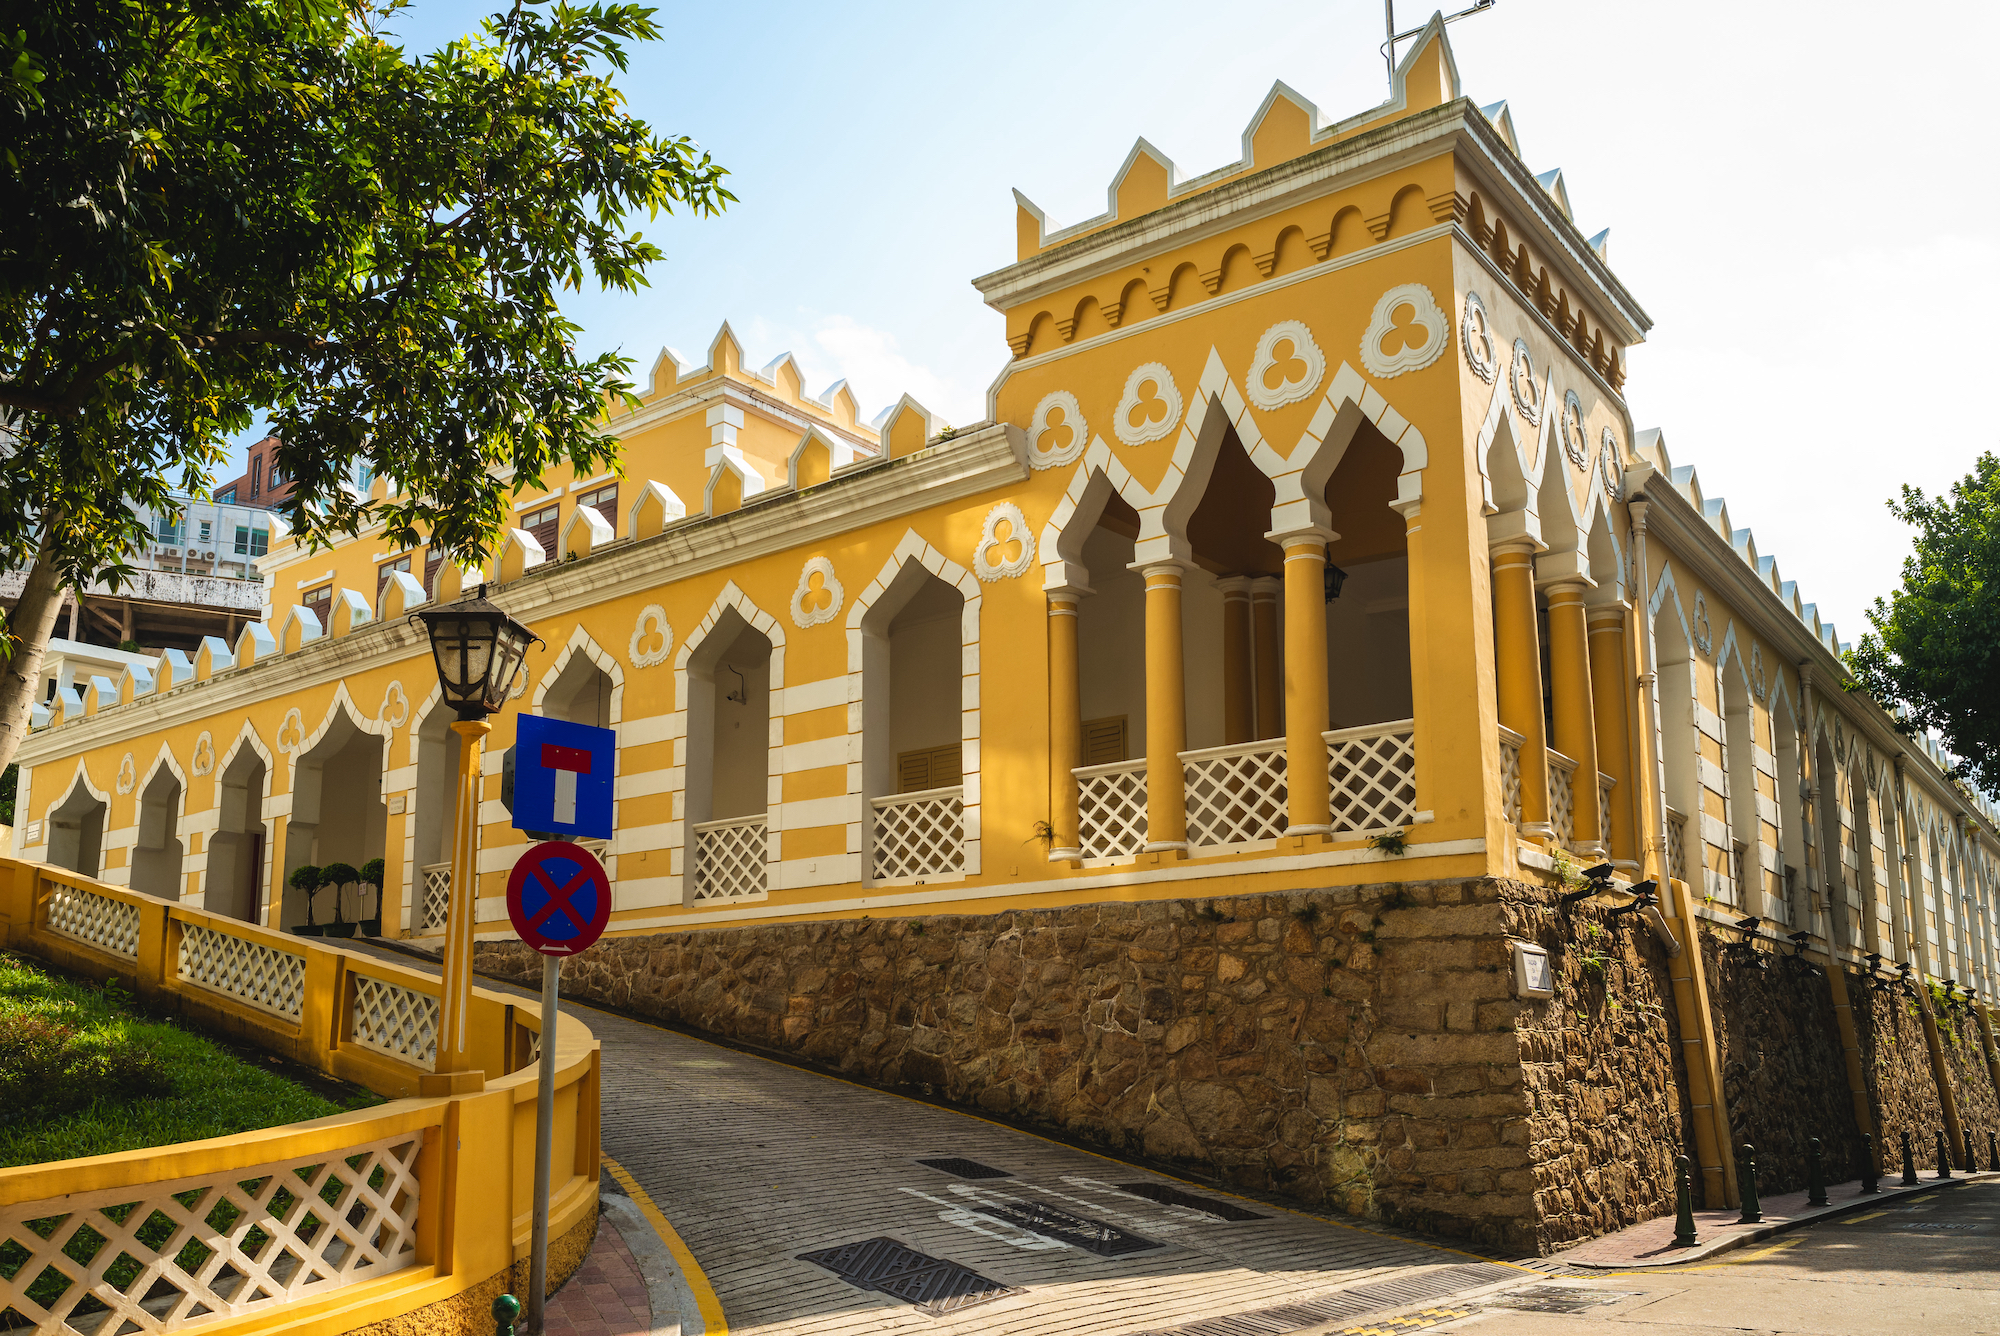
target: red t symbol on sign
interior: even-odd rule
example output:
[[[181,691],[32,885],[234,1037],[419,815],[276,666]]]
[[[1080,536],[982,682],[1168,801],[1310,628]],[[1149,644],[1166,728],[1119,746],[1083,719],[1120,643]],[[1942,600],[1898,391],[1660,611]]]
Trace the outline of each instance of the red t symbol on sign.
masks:
[[[587,750],[544,742],[541,751],[541,767],[556,771],[554,788],[553,819],[556,824],[574,825],[576,821],[577,776],[592,773],[591,753]]]

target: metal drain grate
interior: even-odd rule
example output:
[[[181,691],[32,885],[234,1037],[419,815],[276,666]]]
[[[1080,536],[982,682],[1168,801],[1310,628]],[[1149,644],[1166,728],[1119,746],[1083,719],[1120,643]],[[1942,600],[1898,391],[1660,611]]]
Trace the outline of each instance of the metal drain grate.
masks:
[[[1269,1217],[1232,1204],[1193,1194],[1165,1184],[1142,1182],[1114,1185],[1121,1191],[1159,1204],[1193,1209],[1231,1222],[1265,1219]]]
[[[919,1158],[916,1163],[966,1179],[977,1180],[1007,1178],[1012,1177],[1010,1172],[998,1169],[961,1157]]]
[[[1481,1301],[1482,1307],[1555,1314],[1575,1314],[1638,1295],[1643,1292],[1592,1290],[1566,1286],[1543,1285],[1507,1292]]]
[[[799,1255],[799,1259],[825,1268],[859,1288],[883,1293],[911,1304],[933,1317],[944,1317],[975,1305],[1026,1292],[1019,1288],[988,1279],[956,1263],[917,1252],[889,1237],[876,1238]]]
[[[1446,1298],[1466,1290],[1520,1275],[1519,1269],[1494,1263],[1450,1267],[1408,1278],[1356,1287],[1309,1301],[1202,1320],[1177,1327],[1150,1330],[1134,1336],[1279,1336],[1332,1321],[1347,1320],[1378,1312]]]
[[[1072,1214],[1040,1202],[1009,1198],[998,1201],[982,1200],[967,1207],[974,1212],[1071,1245],[1102,1257],[1116,1257],[1159,1248],[1166,1245],[1127,1232],[1105,1222]]]

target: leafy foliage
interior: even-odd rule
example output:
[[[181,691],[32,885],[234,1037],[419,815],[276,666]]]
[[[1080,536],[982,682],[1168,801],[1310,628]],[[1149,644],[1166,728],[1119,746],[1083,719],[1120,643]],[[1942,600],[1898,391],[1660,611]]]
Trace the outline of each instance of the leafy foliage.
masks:
[[[2000,456],[1982,452],[1972,472],[1936,498],[1908,485],[1888,505],[1892,515],[1917,529],[1912,553],[1904,562],[1901,587],[1873,604],[1868,614],[1873,629],[1846,656],[1854,687],[1907,710],[1907,728],[1936,731],[1961,762],[1959,778],[1970,780],[1989,793],[2000,793],[2000,711],[1994,708],[1993,682],[2000,679]]]

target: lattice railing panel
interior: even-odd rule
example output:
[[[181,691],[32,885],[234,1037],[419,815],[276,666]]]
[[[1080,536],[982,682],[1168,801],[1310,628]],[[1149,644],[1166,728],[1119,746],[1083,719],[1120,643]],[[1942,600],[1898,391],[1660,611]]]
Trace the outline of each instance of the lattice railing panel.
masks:
[[[1189,839],[1196,846],[1227,846],[1275,839],[1287,826],[1288,790],[1283,739],[1181,753]]]
[[[1551,748],[1547,751],[1550,821],[1557,848],[1575,849],[1575,801],[1574,780],[1577,762]]]
[[[140,928],[140,913],[137,906],[82,888],[55,882],[48,901],[46,924],[49,930],[83,942],[106,952],[136,958]]]
[[[409,1132],[346,1150],[277,1162],[229,1168],[191,1178],[92,1191],[0,1207],[0,1253],[15,1263],[11,1280],[0,1280],[0,1309],[13,1308],[41,1333],[78,1332],[96,1336],[160,1333],[306,1298],[390,1274],[415,1264],[420,1132]]]
[[[1599,841],[1607,854],[1611,848],[1611,808],[1612,796],[1616,781],[1613,777],[1600,772],[1598,777],[1599,785]]]
[[[423,866],[421,870],[421,904],[419,928],[443,928],[447,923],[451,885],[451,864],[447,862]]]
[[[395,983],[356,974],[352,1005],[351,1036],[354,1042],[429,1071],[435,1066],[440,1000]]]
[[[764,895],[767,891],[766,868],[767,847],[766,818],[762,815],[694,825],[695,902],[710,903]]]
[[[1667,817],[1667,848],[1669,877],[1685,882],[1687,878],[1687,817],[1683,814],[1668,808]]]
[[[1085,859],[1130,856],[1143,852],[1147,837],[1147,785],[1146,762],[1142,759],[1073,770],[1078,783],[1080,851]]]
[[[305,968],[305,956],[193,922],[184,922],[177,967],[179,978],[291,1019],[302,1015]]]
[[[873,825],[871,844],[872,877],[879,879],[917,877],[960,872],[964,865],[964,806],[962,785],[872,799]]]
[[[1502,768],[1503,810],[1508,821],[1517,825],[1522,821],[1522,788],[1520,756],[1524,738],[1503,726],[1498,729]]]
[[[1328,749],[1331,819],[1335,834],[1397,830],[1414,823],[1416,811],[1414,728],[1412,719],[1329,732],[1323,735]]]

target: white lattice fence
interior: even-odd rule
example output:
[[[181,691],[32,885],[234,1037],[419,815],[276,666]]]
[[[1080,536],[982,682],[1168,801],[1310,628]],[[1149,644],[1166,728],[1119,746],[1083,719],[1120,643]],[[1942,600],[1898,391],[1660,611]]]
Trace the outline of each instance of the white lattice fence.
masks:
[[[1281,739],[1181,753],[1189,839],[1196,846],[1227,846],[1274,839],[1286,829],[1288,797],[1285,750]]]
[[[695,824],[694,829],[695,902],[707,903],[761,896],[767,892],[766,868],[767,842],[765,815]]]
[[[1079,845],[1084,858],[1103,858],[1135,855],[1143,851],[1147,836],[1147,784],[1146,763],[1143,759],[1074,769],[1079,789]]]
[[[305,956],[193,922],[183,922],[177,968],[178,978],[286,1017],[297,1018],[302,1014],[305,967]]]
[[[421,1132],[409,1132],[339,1152],[234,1168],[183,1179],[78,1193],[0,1207],[0,1253],[17,1262],[10,1280],[0,1280],[0,1311],[11,1307],[42,1333],[75,1332],[106,1336],[164,1332],[318,1295],[413,1266],[419,1190],[416,1168]]]
[[[435,1067],[440,1000],[399,984],[356,974],[352,1005],[351,1036],[354,1042],[429,1071]]]
[[[1607,853],[1611,850],[1611,803],[1616,781],[1613,777],[1600,772],[1598,776],[1599,786],[1599,839],[1602,846]]]
[[[964,861],[964,807],[962,786],[952,786],[872,799],[874,818],[871,845],[872,876],[878,879],[916,877],[960,872]]]
[[[423,866],[421,870],[421,904],[419,928],[445,927],[449,909],[451,882],[451,864],[446,862]]]
[[[1575,845],[1575,795],[1574,784],[1577,762],[1553,749],[1547,749],[1549,792],[1550,822],[1557,846],[1564,849],[1573,849]]]
[[[1522,736],[1501,725],[1498,729],[1502,769],[1503,809],[1508,821],[1517,825],[1522,821],[1522,786],[1520,756],[1524,740]]]
[[[1334,833],[1360,833],[1401,829],[1413,823],[1416,813],[1414,730],[1413,719],[1327,732],[1323,736],[1328,749],[1331,818]]]
[[[1686,830],[1687,816],[1669,808],[1667,812],[1667,846],[1669,877],[1685,882],[1687,878]]]
[[[46,925],[49,930],[113,954],[136,958],[140,928],[140,913],[137,906],[81,888],[62,883],[53,883],[48,901]]]

